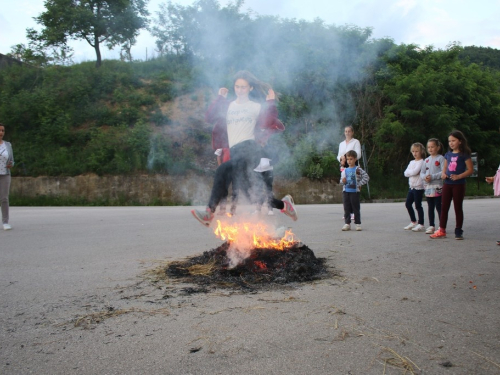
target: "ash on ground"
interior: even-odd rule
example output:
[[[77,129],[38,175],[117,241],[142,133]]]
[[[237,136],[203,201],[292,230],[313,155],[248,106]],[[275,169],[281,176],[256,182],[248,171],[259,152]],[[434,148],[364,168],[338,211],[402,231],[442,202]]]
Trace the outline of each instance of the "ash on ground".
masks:
[[[239,289],[245,291],[249,291],[272,288],[278,286],[292,283],[313,281],[332,276],[326,266],[326,259],[316,257],[311,249],[305,245],[297,243],[284,250],[266,249],[254,249],[249,257],[235,267],[230,267],[230,260],[227,254],[230,244],[226,242],[217,248],[209,251],[205,251],[202,255],[189,258],[184,261],[171,262],[165,269],[166,276],[184,282],[196,284],[198,288],[188,288],[187,292],[205,292],[218,287]]]

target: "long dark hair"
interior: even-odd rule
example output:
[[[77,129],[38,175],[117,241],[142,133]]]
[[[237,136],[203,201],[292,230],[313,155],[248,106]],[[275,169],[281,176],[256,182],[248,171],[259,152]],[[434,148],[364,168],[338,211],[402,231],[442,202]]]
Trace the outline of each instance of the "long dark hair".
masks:
[[[471,150],[468,145],[467,139],[466,138],[462,132],[458,130],[454,130],[447,136],[452,136],[460,141],[459,149],[460,153],[465,154],[470,156],[471,154]],[[448,146],[449,151],[453,151],[449,148]]]
[[[239,79],[243,79],[248,82],[253,89],[248,96],[253,100],[259,102],[265,102],[268,94],[269,89],[271,89],[270,85],[257,79],[253,74],[245,70],[241,70],[236,73],[233,78],[233,84]]]

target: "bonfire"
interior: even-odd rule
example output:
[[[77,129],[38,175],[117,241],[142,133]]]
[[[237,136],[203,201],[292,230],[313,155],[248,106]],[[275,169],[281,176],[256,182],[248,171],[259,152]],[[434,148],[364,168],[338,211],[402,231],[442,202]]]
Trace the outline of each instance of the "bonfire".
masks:
[[[171,262],[165,271],[169,277],[176,278],[195,283],[202,287],[203,292],[210,286],[235,287],[251,290],[269,285],[284,284],[294,282],[312,281],[327,276],[325,260],[316,258],[312,250],[298,240],[290,228],[281,227],[276,229],[268,223],[237,222],[229,219],[218,220],[214,232],[217,237],[224,241],[222,245],[199,256],[189,258],[184,261]]]

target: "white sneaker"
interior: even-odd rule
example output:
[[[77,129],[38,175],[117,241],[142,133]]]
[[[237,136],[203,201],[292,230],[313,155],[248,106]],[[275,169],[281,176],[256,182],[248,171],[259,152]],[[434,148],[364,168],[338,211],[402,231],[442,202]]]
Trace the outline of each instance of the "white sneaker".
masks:
[[[6,230],[11,230],[12,228],[13,227],[9,224],[3,224],[3,230],[8,231]]]
[[[435,227],[433,226],[431,226],[427,228],[425,233],[428,234],[433,234],[435,231]]]
[[[415,226],[412,230],[412,231],[417,232],[423,232],[425,231],[425,227],[423,225],[419,224]]]
[[[268,216],[274,216],[274,213],[272,209],[271,208],[268,212]]]
[[[416,224],[418,223],[415,223],[411,222],[410,224],[403,228],[406,230],[411,230],[418,225]]]
[[[350,224],[344,224],[343,228],[342,226],[342,231],[350,231],[351,229],[351,228]]]
[[[356,231],[362,231],[362,229],[361,224],[356,224]]]

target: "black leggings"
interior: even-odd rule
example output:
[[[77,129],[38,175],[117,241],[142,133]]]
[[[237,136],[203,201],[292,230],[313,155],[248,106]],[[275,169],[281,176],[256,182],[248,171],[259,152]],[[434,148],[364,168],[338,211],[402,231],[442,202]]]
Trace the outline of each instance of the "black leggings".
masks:
[[[428,211],[429,225],[435,227],[435,212],[434,212],[436,209],[438,216],[439,219],[441,215],[441,196],[437,196],[439,197],[426,197],[427,202],[428,206]]]
[[[256,173],[253,169],[257,167],[260,161],[261,155],[261,148],[254,140],[248,140],[235,145],[230,150],[231,160],[220,165],[216,171],[214,182],[208,206],[214,213],[217,206],[223,198],[227,198],[229,185],[232,183],[233,193],[233,205],[237,204],[239,193],[242,192],[250,202],[256,203],[260,200],[260,196],[264,193],[262,188],[263,184],[261,173]],[[281,201],[273,198],[270,203],[273,208],[283,209],[285,204]]]

